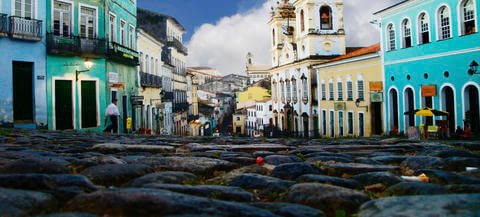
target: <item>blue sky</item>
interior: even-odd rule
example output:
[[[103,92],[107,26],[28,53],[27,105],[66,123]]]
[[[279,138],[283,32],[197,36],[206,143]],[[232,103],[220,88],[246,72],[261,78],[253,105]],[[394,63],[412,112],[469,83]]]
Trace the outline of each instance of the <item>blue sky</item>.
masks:
[[[215,24],[220,18],[233,15],[238,13],[242,13],[254,8],[261,6],[266,0],[138,0],[137,5],[142,8],[169,15],[174,17],[187,29],[187,33],[184,36],[184,41],[189,41],[194,32],[195,29],[205,23]]]

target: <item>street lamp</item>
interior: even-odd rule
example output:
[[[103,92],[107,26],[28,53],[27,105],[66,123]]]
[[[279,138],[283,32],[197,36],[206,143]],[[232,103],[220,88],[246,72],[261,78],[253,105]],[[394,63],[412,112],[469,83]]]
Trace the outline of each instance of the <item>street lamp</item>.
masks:
[[[476,61],[472,61],[472,63],[470,65],[470,70],[469,68],[468,73],[471,75],[476,74],[480,74],[480,72],[478,72],[478,66],[479,66],[477,62]]]
[[[86,70],[76,70],[76,81],[78,81],[78,75],[81,73],[90,71],[91,67],[92,69],[93,63],[89,58],[86,58],[84,62],[84,67],[85,65]]]

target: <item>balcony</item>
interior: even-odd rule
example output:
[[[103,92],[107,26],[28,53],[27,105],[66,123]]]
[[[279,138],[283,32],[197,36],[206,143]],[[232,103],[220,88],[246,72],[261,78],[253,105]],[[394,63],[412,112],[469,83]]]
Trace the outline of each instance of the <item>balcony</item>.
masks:
[[[139,57],[138,52],[135,51],[129,48],[119,44],[115,42],[110,42],[108,46],[107,53],[108,58],[114,61],[128,65],[135,66],[139,65]]]
[[[165,101],[172,101],[173,99],[173,92],[164,92],[162,100]]]
[[[35,41],[41,41],[42,39],[42,21],[40,20],[31,19],[14,16],[10,16],[10,37],[12,38],[24,40]]]
[[[181,103],[175,103],[173,106],[173,111],[174,113],[178,112],[182,112],[188,110],[188,108],[189,106],[187,102],[183,102]]]
[[[184,46],[183,46],[182,42],[181,42],[177,39],[173,37],[169,37],[167,42],[167,46],[171,47],[175,47],[178,51],[178,52],[182,53],[186,55],[188,55],[188,49]]]
[[[141,73],[141,84],[143,87],[147,87],[160,88],[162,87],[162,78],[159,76],[154,75],[142,72]]]
[[[93,57],[101,57],[105,56],[106,52],[106,44],[104,39],[93,39],[81,38],[77,36],[68,36],[56,35],[52,33],[47,33],[47,53],[51,54],[72,56],[81,55],[79,56]]]
[[[0,12],[0,37],[4,37],[8,36],[8,15],[6,14],[1,14]]]
[[[104,39],[94,39],[96,38],[91,39],[87,38],[80,38],[80,50],[81,56],[92,57],[104,57],[107,52],[106,45],[106,40]]]

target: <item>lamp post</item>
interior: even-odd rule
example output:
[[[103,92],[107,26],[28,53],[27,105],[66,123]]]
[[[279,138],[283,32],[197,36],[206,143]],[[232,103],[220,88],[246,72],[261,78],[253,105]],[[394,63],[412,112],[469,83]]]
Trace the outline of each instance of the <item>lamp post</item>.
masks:
[[[480,72],[478,70],[478,66],[479,66],[477,62],[474,60],[473,60],[470,65],[470,67],[468,71],[469,74],[471,75],[476,74],[480,74]]]
[[[90,71],[91,67],[92,69],[93,63],[89,58],[86,58],[84,62],[84,67],[85,65],[86,70],[76,70],[76,74],[75,72],[76,77],[76,81],[78,81],[78,76],[81,72],[82,73]]]

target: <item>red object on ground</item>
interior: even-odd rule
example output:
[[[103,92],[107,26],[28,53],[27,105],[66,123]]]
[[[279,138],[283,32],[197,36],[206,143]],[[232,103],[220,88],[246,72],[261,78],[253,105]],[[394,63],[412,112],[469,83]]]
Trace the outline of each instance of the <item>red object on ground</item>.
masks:
[[[261,157],[257,157],[256,161],[257,165],[261,166],[264,162],[264,159]]]

